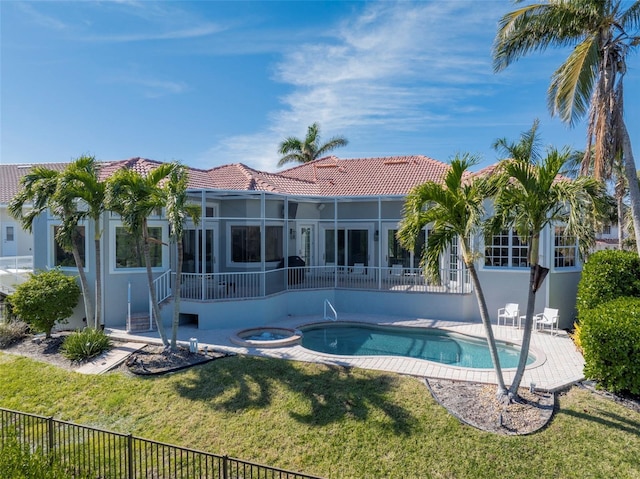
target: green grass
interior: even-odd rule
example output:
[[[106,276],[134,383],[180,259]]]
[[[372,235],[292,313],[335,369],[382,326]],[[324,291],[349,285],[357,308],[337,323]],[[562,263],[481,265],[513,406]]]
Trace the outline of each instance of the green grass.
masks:
[[[370,371],[240,356],[221,359],[171,375],[142,378],[116,373],[99,376],[85,376],[24,358],[0,353],[0,407],[16,409],[148,438],[330,478],[531,478],[550,477],[575,478],[640,478],[640,414],[583,390],[573,389],[559,398],[559,410],[548,428],[531,436],[501,437],[462,425],[432,399],[423,383],[414,378]]]

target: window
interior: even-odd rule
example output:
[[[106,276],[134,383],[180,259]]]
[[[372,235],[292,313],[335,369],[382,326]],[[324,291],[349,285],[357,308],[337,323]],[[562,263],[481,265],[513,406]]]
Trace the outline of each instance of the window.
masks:
[[[73,254],[64,250],[56,238],[59,230],[61,226],[53,226],[53,265],[61,267],[77,267]],[[82,267],[86,266],[85,251],[85,245],[86,241],[85,234],[85,226],[77,226],[76,231],[79,236],[77,243],[80,257],[82,261]]]
[[[124,227],[120,226],[115,228],[116,266],[117,269],[126,268],[141,268],[146,267],[143,252],[143,243],[142,238],[131,235]],[[151,267],[162,267],[162,227],[149,227],[150,249]]]
[[[261,231],[260,226],[241,226],[231,226],[231,254],[232,262],[237,263],[253,263],[262,261],[261,250]],[[283,226],[266,226],[265,233],[265,262],[278,262],[283,256]]]
[[[606,235],[610,235],[611,233],[611,224],[604,224],[602,228],[602,234]]]
[[[485,249],[485,266],[502,267],[529,267],[528,256],[528,245],[522,242],[514,230],[504,230],[501,233],[488,238]]]
[[[387,232],[387,243],[388,247],[387,254],[387,262],[389,267],[395,264],[402,264],[404,268],[419,268],[422,256],[425,246],[425,232],[423,231],[416,239],[414,251],[412,252],[402,247],[396,236],[398,230],[394,229],[389,229]]]
[[[576,266],[577,248],[577,239],[573,236],[565,236],[564,232],[566,228],[557,226],[556,225],[554,233],[554,266],[557,268],[570,268]]]

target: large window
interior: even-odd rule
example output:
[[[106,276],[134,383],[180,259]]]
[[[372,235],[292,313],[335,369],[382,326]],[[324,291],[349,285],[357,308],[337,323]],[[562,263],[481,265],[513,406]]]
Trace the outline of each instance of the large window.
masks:
[[[60,228],[60,226],[53,226],[53,265],[61,267],[77,267],[75,260],[72,253],[64,250],[56,238]],[[80,257],[82,261],[82,267],[86,266],[85,249],[86,242],[85,227],[83,226],[76,226],[76,233],[78,236],[76,244],[77,244]]]
[[[394,265],[400,264],[405,268],[419,268],[421,259],[425,246],[425,232],[423,231],[416,239],[414,251],[412,252],[402,247],[396,236],[398,230],[394,229],[389,229],[387,232],[387,266],[391,267]]]
[[[487,238],[485,249],[485,266],[504,267],[529,267],[528,256],[528,245],[522,242],[514,230],[505,230],[498,234]]]
[[[231,254],[232,262],[237,263],[253,263],[262,261],[261,248],[261,230],[260,226],[241,225],[231,226]],[[276,262],[281,260],[283,256],[283,226],[266,226],[265,233],[265,262]]]
[[[556,226],[554,233],[554,266],[557,268],[571,268],[576,266],[577,248],[577,242],[575,236],[565,236],[563,227]]]
[[[130,234],[125,228],[120,226],[115,228],[116,266],[117,269],[128,268],[141,268],[146,267],[143,254],[143,243],[142,238]],[[149,227],[151,267],[162,267],[162,227]]]

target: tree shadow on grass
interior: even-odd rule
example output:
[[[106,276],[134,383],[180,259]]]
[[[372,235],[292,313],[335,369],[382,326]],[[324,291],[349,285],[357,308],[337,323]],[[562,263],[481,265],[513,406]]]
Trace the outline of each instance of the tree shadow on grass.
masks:
[[[395,434],[409,434],[417,420],[404,408],[385,397],[394,387],[397,380],[391,375],[382,375],[361,370],[356,375],[350,367],[320,365],[311,372],[304,368],[297,367],[292,361],[241,356],[236,356],[215,361],[192,369],[194,374],[182,376],[175,386],[178,393],[188,400],[208,402],[212,408],[233,412],[254,408],[265,408],[273,405],[273,397],[281,387],[285,387],[308,402],[309,413],[288,412],[293,419],[308,426],[323,426],[349,418],[366,421],[375,409],[381,411],[389,421]]]
[[[624,417],[610,412],[599,410],[581,412],[570,410],[560,410],[558,414],[564,414],[583,420],[594,422],[602,425],[606,427],[637,435],[640,435],[640,422],[631,420],[627,417]]]

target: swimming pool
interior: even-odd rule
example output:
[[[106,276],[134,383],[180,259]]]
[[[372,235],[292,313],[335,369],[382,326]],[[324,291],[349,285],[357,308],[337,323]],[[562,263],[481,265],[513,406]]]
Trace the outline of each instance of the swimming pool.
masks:
[[[453,366],[484,369],[493,368],[488,346],[486,339],[464,335],[438,329],[409,327],[373,325],[361,323],[320,323],[300,328],[303,333],[301,346],[311,350],[328,354],[354,356],[377,356],[382,355],[401,356],[427,360]],[[520,349],[508,343],[497,341],[501,368],[516,368],[519,359]],[[527,364],[533,364],[536,359],[530,352]]]

